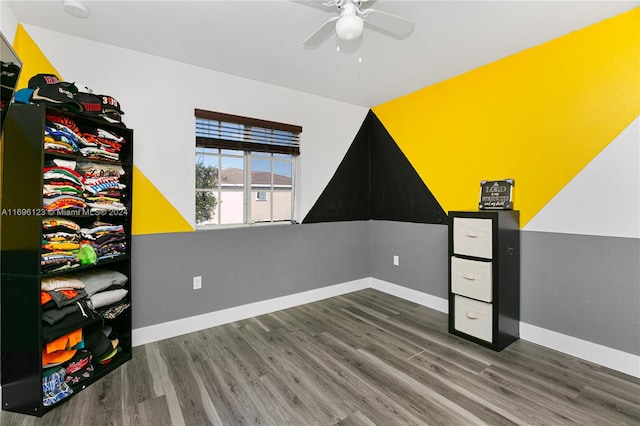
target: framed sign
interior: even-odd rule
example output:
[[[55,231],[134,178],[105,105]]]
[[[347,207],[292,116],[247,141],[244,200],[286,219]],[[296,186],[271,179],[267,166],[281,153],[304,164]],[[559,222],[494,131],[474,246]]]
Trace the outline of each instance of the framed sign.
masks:
[[[514,179],[504,179],[506,180],[490,181],[486,181],[484,180],[480,182],[480,191],[479,210],[485,210],[491,209],[500,210],[513,210],[513,187],[516,185]]]

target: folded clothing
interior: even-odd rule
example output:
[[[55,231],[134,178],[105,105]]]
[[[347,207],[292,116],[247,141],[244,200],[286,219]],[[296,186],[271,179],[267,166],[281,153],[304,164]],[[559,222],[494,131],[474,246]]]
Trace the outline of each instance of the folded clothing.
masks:
[[[66,382],[66,369],[61,367],[60,369],[46,376],[44,376],[42,381],[43,385],[43,406],[50,406],[73,394],[73,391]]]
[[[82,174],[84,187],[84,197],[88,206],[93,209],[109,211],[115,210],[120,211],[126,211],[126,208],[122,202],[122,195],[121,191],[127,187],[122,182],[122,178],[125,174],[125,170],[120,165],[89,162],[79,162],[78,168]]]
[[[41,268],[43,273],[54,272],[75,268],[81,266],[81,262],[74,252],[64,251],[53,251],[55,252],[43,253],[41,255]]]
[[[41,267],[44,273],[74,268],[81,266],[82,262],[77,254],[80,247],[81,238],[79,225],[72,220],[56,217],[44,217],[42,221]]]
[[[74,277],[70,275],[63,276],[42,278],[41,283],[41,291],[51,291],[61,289],[84,289],[85,285],[81,281]]]
[[[105,319],[112,320],[119,316],[119,315],[130,307],[130,302],[122,302],[116,304],[105,307],[96,311]]]
[[[128,280],[127,276],[117,271],[105,269],[96,269],[98,270],[84,271],[72,275],[84,285],[84,289],[87,295],[90,297],[99,292],[113,286],[122,287]]]
[[[51,354],[60,351],[69,350],[82,341],[82,329],[77,329],[60,337],[51,342],[46,344],[42,354]]]
[[[127,253],[127,247],[126,236],[123,225],[119,225],[96,221],[91,228],[82,228],[81,231],[84,241],[91,245],[95,250],[98,262],[122,255]]]
[[[44,310],[42,313],[42,322],[49,325],[53,325],[61,321],[66,317],[76,312],[80,311],[80,305],[76,304],[71,305],[60,308]]]
[[[123,299],[129,292],[125,289],[116,289],[114,290],[105,291],[94,294],[90,299],[92,303],[93,308],[96,309],[116,303]]]
[[[53,325],[43,324],[41,334],[42,341],[45,343],[49,343],[63,335],[79,328],[83,328],[96,322],[103,321],[101,317],[91,310],[84,311],[79,310],[65,317],[64,319]]]
[[[65,382],[72,385],[75,385],[93,376],[94,370],[92,363],[92,353],[84,348],[83,350],[78,350],[74,356],[69,361],[66,365],[66,375]]]
[[[50,353],[46,353],[46,350],[43,350],[42,357],[42,362],[43,368],[46,368],[62,364],[68,361],[76,354],[76,350],[70,349],[68,350],[63,350],[55,351]]]
[[[61,308],[73,304],[78,301],[86,298],[87,294],[84,289],[60,289],[53,291],[41,291],[41,304],[45,310],[46,309],[54,307]]]

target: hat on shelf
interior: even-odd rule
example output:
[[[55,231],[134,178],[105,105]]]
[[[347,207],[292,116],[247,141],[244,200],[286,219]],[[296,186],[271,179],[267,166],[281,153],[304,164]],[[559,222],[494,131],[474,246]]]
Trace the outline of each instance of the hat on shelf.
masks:
[[[29,91],[22,92],[16,101],[26,103],[45,103],[61,109],[91,117],[100,118],[108,123],[123,127],[127,127],[122,121],[123,112],[119,102],[114,97],[107,95],[99,95],[87,86],[81,83],[64,82],[55,74],[40,73],[33,76],[29,79],[28,85]]]
[[[31,96],[33,92],[33,89],[29,88],[24,88],[19,90],[14,93],[14,101],[18,103],[30,104],[31,100]]]
[[[28,87],[34,89],[40,87],[51,85],[56,85],[60,83],[65,83],[59,79],[57,75],[51,74],[36,74],[30,78],[28,83]]]
[[[75,81],[74,84],[78,89],[79,92],[89,93],[91,94],[95,94],[95,93],[90,87],[83,83]]]
[[[75,96],[76,101],[81,104],[83,108],[82,113],[83,115],[90,116],[98,117],[101,113],[102,109],[102,104],[100,98],[96,95],[92,93],[86,92],[78,92]]]
[[[83,111],[82,105],[76,101],[75,97],[78,92],[77,87],[72,83],[61,81],[55,74],[36,74],[28,81],[28,87],[33,90],[31,97],[31,103],[44,103],[56,106],[63,109],[78,113]]]
[[[100,97],[102,104],[102,110],[100,116],[106,121],[112,124],[118,124],[124,126],[124,124],[122,121],[122,116],[124,113],[121,108],[119,103],[116,99],[111,96],[107,95],[97,95]]]
[[[81,104],[83,108],[82,115],[94,117],[98,117],[101,113],[102,109],[102,105],[100,97],[95,94],[93,90],[83,83],[74,82],[74,83],[78,89],[78,93],[76,95],[76,100]]]

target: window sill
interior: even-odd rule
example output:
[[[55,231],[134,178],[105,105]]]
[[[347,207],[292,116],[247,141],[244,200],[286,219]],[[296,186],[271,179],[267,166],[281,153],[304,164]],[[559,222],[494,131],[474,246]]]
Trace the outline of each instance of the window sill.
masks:
[[[206,231],[224,229],[251,228],[260,227],[283,226],[289,226],[294,224],[298,224],[298,222],[293,221],[281,221],[277,222],[265,222],[245,224],[234,224],[212,225],[195,225],[196,232],[201,231]]]

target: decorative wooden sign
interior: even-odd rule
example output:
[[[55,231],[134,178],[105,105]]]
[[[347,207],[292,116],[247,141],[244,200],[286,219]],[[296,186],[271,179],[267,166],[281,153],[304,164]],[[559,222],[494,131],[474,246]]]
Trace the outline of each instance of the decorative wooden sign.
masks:
[[[516,185],[514,179],[504,179],[506,180],[490,181],[486,181],[484,180],[480,182],[480,191],[479,210],[485,210],[493,209],[496,210],[513,210],[513,187]]]

